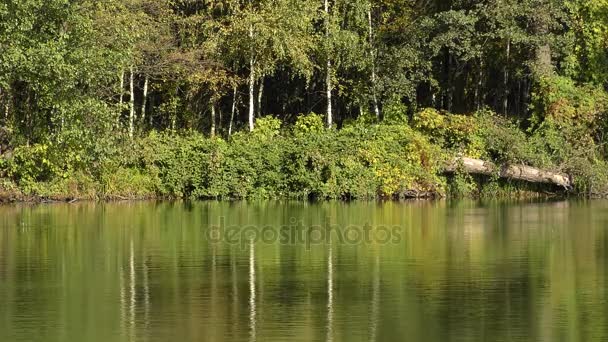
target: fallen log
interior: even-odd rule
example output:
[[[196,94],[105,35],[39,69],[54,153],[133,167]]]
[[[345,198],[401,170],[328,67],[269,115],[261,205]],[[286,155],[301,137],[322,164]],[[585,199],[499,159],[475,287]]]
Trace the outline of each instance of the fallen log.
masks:
[[[525,181],[533,183],[551,184],[559,186],[568,190],[572,190],[572,183],[570,177],[564,174],[543,170],[523,165],[508,164],[498,167],[493,163],[481,160],[463,157],[459,157],[452,161],[445,169],[445,173],[454,173],[457,171],[462,171],[470,174],[485,175],[489,176],[493,175],[497,175],[501,178]]]

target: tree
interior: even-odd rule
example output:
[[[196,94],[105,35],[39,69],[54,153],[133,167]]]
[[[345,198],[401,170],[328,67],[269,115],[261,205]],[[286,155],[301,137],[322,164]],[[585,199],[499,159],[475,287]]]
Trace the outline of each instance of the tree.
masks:
[[[309,58],[309,52],[313,45],[312,26],[314,14],[314,8],[310,2],[294,0],[258,1],[229,1],[225,3],[224,15],[216,19],[216,24],[218,28],[217,45],[220,50],[220,54],[225,57],[226,64],[234,67],[234,73],[244,69],[248,72],[249,104],[248,125],[250,130],[254,130],[255,102],[255,85],[265,77],[274,73],[278,65],[282,63],[290,66],[294,73],[310,77],[313,66]]]
[[[604,86],[608,86],[608,47],[606,42],[608,42],[608,1],[604,0],[591,1],[575,0],[565,2],[569,15],[569,22],[571,29],[570,35],[573,42],[573,48],[567,59],[566,69],[566,73],[570,76],[580,81],[587,82],[593,82]]]

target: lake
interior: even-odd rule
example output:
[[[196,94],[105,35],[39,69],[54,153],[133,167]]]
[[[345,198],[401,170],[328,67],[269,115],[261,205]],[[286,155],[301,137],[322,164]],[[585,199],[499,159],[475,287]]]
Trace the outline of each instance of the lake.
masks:
[[[180,202],[90,203],[0,206],[0,341],[405,341],[608,341],[608,201],[510,202],[416,202],[330,202],[317,204],[300,202]]]

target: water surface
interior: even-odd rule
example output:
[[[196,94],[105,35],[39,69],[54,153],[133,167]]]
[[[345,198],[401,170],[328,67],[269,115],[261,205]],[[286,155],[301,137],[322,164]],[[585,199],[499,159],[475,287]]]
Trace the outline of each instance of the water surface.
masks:
[[[0,206],[0,341],[406,341],[607,341],[608,337],[608,202],[506,203],[446,202],[373,203],[142,203],[39,205]],[[329,242],[311,238],[318,230],[299,241],[287,233],[296,225],[311,234],[313,227],[331,227],[352,233],[370,231],[374,238],[344,241],[332,233]],[[216,227],[240,228],[249,232],[228,241]],[[251,234],[266,228],[266,238]],[[390,242],[384,228],[390,228]]]

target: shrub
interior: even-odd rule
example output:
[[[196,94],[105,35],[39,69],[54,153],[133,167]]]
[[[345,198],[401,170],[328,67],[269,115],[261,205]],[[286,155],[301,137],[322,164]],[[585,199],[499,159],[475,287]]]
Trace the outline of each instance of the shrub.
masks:
[[[428,136],[431,141],[441,146],[452,154],[462,154],[474,158],[478,158],[482,156],[485,148],[484,140],[482,136],[482,128],[479,124],[477,117],[451,114],[443,114],[436,110],[431,108],[427,108],[414,115],[413,122],[413,127],[417,130]]]
[[[300,137],[309,134],[319,134],[324,131],[325,127],[324,121],[322,116],[314,113],[310,113],[312,114],[298,116],[295,124],[293,127],[293,133],[296,137]]]
[[[114,173],[105,174],[102,180],[102,194],[104,198],[116,199],[127,198],[131,199],[136,198],[140,199],[147,198],[151,198],[156,195],[159,185],[159,180],[152,175],[142,172],[142,170],[120,167]]]
[[[50,180],[61,174],[61,167],[54,162],[52,151],[47,144],[36,144],[31,146],[21,146],[16,148],[13,152],[12,158],[7,161],[6,166],[8,170],[8,175],[20,183],[42,182]]]

